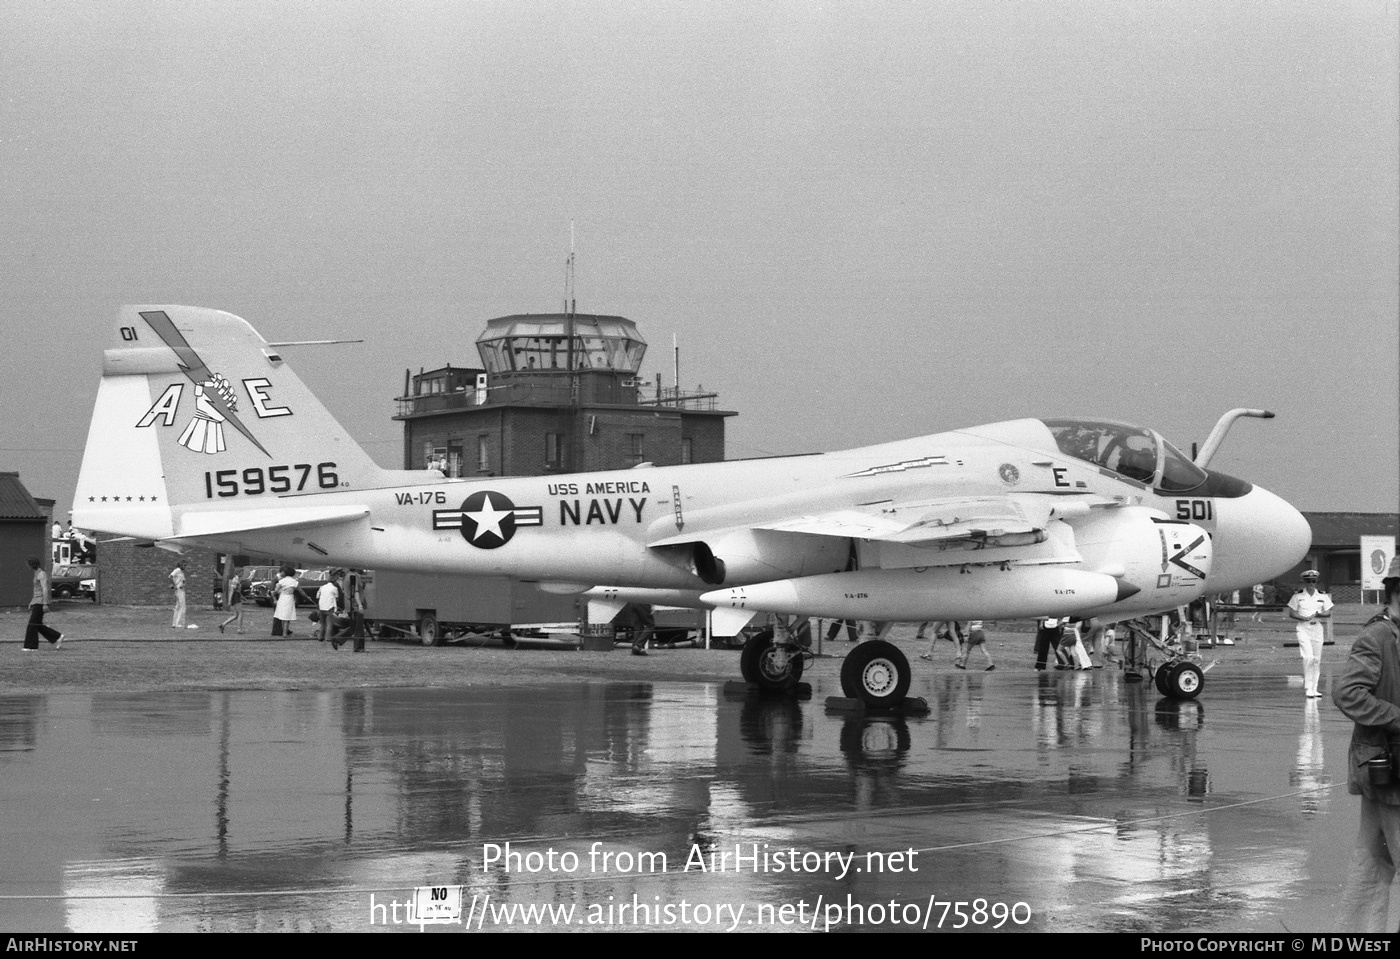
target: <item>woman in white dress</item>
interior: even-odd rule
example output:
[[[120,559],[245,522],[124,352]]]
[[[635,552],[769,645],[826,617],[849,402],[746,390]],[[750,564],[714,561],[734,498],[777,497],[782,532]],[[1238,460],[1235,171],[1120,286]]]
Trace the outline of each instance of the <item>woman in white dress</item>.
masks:
[[[289,566],[281,567],[282,576],[275,585],[274,590],[276,598],[272,628],[272,636],[292,635],[290,625],[296,618],[295,595],[299,582],[295,574],[295,569]]]

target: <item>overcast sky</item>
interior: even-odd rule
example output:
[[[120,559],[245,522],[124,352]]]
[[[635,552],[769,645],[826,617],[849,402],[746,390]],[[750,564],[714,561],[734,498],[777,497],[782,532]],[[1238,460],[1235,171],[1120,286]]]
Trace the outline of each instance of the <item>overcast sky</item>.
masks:
[[[841,2],[195,2],[7,0],[0,32],[0,301],[9,346],[0,357],[0,463],[64,515],[70,505],[110,318],[121,303],[186,303],[244,316],[270,340],[362,336],[364,345],[287,350],[289,362],[382,465],[401,466],[401,425],[390,420],[405,368],[477,364],[474,340],[490,316],[560,310],[571,220],[577,227],[577,308],[633,318],[652,346],[644,369],[670,379],[672,335],[682,346],[682,386],[715,389],[730,410],[729,457],[835,449],[1023,416],[1095,415],[1151,426],[1188,451],[1230,407],[1267,407],[1278,419],[1238,423],[1212,466],[1267,486],[1304,510],[1400,509],[1400,302],[1397,16],[1395,0],[1277,0]]]

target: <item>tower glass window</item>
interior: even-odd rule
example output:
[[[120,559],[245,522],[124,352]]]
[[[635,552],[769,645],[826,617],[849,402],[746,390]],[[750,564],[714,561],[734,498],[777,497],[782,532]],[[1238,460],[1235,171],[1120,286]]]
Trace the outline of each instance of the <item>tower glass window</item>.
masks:
[[[491,320],[477,341],[478,352],[488,373],[499,374],[559,371],[576,370],[611,371],[636,375],[646,351],[646,343],[633,322],[623,317],[586,314],[541,314],[510,316]]]

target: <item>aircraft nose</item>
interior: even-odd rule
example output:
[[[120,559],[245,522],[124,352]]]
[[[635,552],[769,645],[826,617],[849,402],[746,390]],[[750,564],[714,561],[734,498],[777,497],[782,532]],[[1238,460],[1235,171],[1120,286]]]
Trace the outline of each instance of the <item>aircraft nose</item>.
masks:
[[[1302,514],[1286,501],[1262,487],[1254,486],[1246,495],[1234,499],[1218,501],[1219,514],[1211,580],[1220,580],[1220,588],[1235,589],[1269,581],[1288,571],[1303,559],[1311,546],[1312,536],[1311,528]]]
[[[1278,540],[1280,553],[1285,556],[1292,557],[1292,561],[1279,572],[1285,572],[1297,562],[1302,561],[1310,549],[1313,535],[1309,524],[1300,512],[1287,502],[1267,491],[1262,491],[1267,496],[1272,498],[1275,504],[1272,508],[1277,515],[1275,535]]]

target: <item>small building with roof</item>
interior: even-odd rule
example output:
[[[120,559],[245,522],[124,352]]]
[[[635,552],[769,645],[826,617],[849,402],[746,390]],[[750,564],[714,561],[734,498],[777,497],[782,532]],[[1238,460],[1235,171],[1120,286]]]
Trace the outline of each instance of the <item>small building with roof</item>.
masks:
[[[18,472],[0,472],[0,606],[11,607],[15,606],[28,607],[31,599],[33,574],[26,562],[30,556],[38,557],[46,570],[50,564],[50,532],[54,503],[53,499],[35,499],[20,480]]]
[[[613,315],[560,313],[512,315],[489,320],[476,342],[480,366],[407,371],[394,418],[404,423],[404,469],[437,469],[452,477],[520,476],[630,468],[647,462],[658,466],[718,461],[725,458],[724,420],[736,413],[717,408],[717,394],[646,382],[640,370],[648,346],[633,320]]]
[[[1286,599],[1297,585],[1302,570],[1317,569],[1320,575],[1319,588],[1331,594],[1335,602],[1361,602],[1361,560],[1360,541],[1362,536],[1388,536],[1393,539],[1400,535],[1400,514],[1391,513],[1335,512],[1303,512],[1313,532],[1312,545],[1303,561],[1275,581],[1279,586],[1278,595]]]

